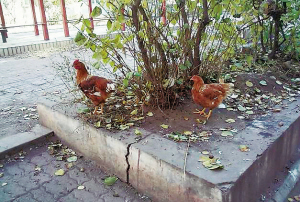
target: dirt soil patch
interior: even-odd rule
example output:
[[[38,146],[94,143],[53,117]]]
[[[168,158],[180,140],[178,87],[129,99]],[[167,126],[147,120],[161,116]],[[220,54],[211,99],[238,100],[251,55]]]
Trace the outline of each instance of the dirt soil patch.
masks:
[[[175,110],[169,109],[166,110],[156,109],[137,102],[134,96],[131,92],[125,95],[114,94],[106,103],[104,115],[92,115],[91,113],[93,106],[87,100],[86,103],[89,109],[79,109],[80,113],[79,116],[85,121],[99,128],[105,128],[114,131],[115,129],[124,130],[134,127],[140,127],[152,133],[160,134],[164,137],[180,142],[191,142],[195,145],[197,145],[205,150],[205,142],[212,141],[226,141],[232,139],[237,132],[246,128],[252,121],[265,116],[271,113],[277,113],[285,109],[289,103],[298,100],[300,95],[300,82],[297,80],[289,81],[280,75],[271,74],[269,71],[267,74],[247,73],[232,74],[228,81],[235,84],[234,90],[223,102],[218,108],[214,109],[211,118],[208,120],[198,114],[192,113],[197,109],[203,108],[193,102],[190,95],[186,97],[181,98],[181,103]],[[135,132],[139,141],[142,137],[138,129]],[[285,123],[277,123],[279,127]],[[299,106],[295,111],[300,110]],[[261,135],[271,135],[269,133]]]

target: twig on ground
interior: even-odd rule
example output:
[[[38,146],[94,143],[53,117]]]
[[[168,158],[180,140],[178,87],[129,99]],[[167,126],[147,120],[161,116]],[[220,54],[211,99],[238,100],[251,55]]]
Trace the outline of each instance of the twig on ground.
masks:
[[[186,169],[187,157],[189,149],[190,142],[190,138],[189,137],[188,142],[185,154],[184,162],[184,166],[183,170],[184,174],[183,172],[184,176],[184,180],[185,179],[186,173]]]

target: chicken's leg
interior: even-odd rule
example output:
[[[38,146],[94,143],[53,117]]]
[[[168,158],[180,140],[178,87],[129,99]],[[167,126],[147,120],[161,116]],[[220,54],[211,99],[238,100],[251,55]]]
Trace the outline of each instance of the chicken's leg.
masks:
[[[205,112],[206,108],[203,108],[202,111],[200,111],[197,109],[195,110],[197,111],[192,113],[199,114],[202,116],[202,115],[206,117],[207,116]]]
[[[100,112],[96,111],[99,109],[99,106],[95,106],[95,110],[94,110],[93,114],[103,114],[103,111],[104,103],[101,103],[100,106]]]
[[[207,118],[207,121],[209,119],[212,113],[212,110],[209,110],[209,112],[206,118]]]
[[[200,113],[204,110],[200,111],[199,110],[199,114],[203,115],[207,120],[209,119],[212,113],[212,110],[210,109],[208,114],[204,114],[206,113],[202,114]],[[194,113],[195,113],[195,112],[194,111]],[[197,113],[197,112],[196,111],[196,113]]]
[[[101,109],[100,113],[103,114],[103,111],[104,103],[101,103]]]
[[[93,112],[93,114],[98,114],[97,110],[98,110],[99,107],[97,106],[95,106],[95,108]]]

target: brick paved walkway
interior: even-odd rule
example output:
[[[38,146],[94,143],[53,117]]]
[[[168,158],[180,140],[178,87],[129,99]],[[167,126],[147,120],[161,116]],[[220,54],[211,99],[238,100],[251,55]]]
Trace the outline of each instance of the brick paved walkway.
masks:
[[[98,168],[94,162],[87,160],[83,157],[74,162],[74,166],[68,169],[66,168],[67,162],[63,161],[59,161],[54,157],[50,155],[47,149],[48,143],[34,146],[30,146],[24,150],[24,152],[9,156],[0,161],[0,189],[0,201],[3,202],[10,201],[31,202],[35,201],[48,202],[58,201],[67,202],[81,201],[88,202],[121,202],[126,201],[130,202],[147,201],[151,201],[148,198],[139,194],[131,187],[119,180],[112,186],[105,186],[103,180],[108,176]],[[63,176],[57,176],[53,174],[60,168],[67,170]],[[79,190],[77,187],[83,185],[85,189]]]

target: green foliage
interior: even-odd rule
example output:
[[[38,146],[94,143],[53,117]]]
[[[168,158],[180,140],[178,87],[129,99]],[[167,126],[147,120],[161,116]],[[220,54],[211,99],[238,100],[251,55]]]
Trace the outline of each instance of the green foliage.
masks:
[[[100,7],[96,6],[93,10],[91,14],[92,17],[94,18],[100,16],[102,13],[102,9]]]
[[[198,74],[208,77],[220,74],[226,62],[230,59],[251,41],[254,48],[258,51],[261,45],[260,41],[264,42],[264,50],[267,46],[270,37],[269,26],[272,19],[263,13],[269,6],[265,3],[259,3],[248,0],[206,0],[200,1],[186,0],[188,1],[178,0],[173,4],[167,4],[166,15],[167,19],[166,24],[162,24],[161,15],[162,0],[157,4],[144,0],[140,1],[124,0],[117,1],[101,0],[91,13],[93,17],[99,16],[104,9],[108,19],[106,24],[108,32],[112,36],[101,38],[95,35],[88,19],[83,19],[80,33],[75,38],[76,43],[94,51],[93,58],[97,60],[97,68],[101,62],[111,66],[113,72],[123,75],[123,87],[132,89],[142,102],[146,100],[151,103],[163,107],[171,107],[175,102],[186,85],[191,75]],[[289,7],[287,14],[282,18],[284,23],[287,22],[291,25],[286,28],[289,45],[284,48],[288,52],[293,52],[299,55],[299,31],[295,27],[300,23],[295,19],[299,18],[299,4],[290,0],[286,0]],[[133,56],[136,67],[130,66],[125,60],[125,55]],[[249,55],[245,57],[246,65],[251,66],[255,56]],[[243,65],[236,62],[232,68],[239,69]],[[125,24],[126,32],[119,31]]]
[[[254,12],[256,18],[255,22],[247,26],[250,31],[247,40],[253,42],[253,49],[255,49],[257,56],[261,53],[269,53],[270,57],[272,52],[276,53],[280,52],[290,56],[288,58],[293,58],[299,60],[299,32],[299,20],[300,10],[299,12],[300,3],[299,1],[289,0],[279,0],[277,1],[271,1],[271,3],[266,1],[260,4],[255,5]],[[278,22],[278,33],[276,33],[276,18]],[[278,47],[276,47],[276,38],[276,34],[278,37]],[[274,58],[275,54],[270,58]]]

